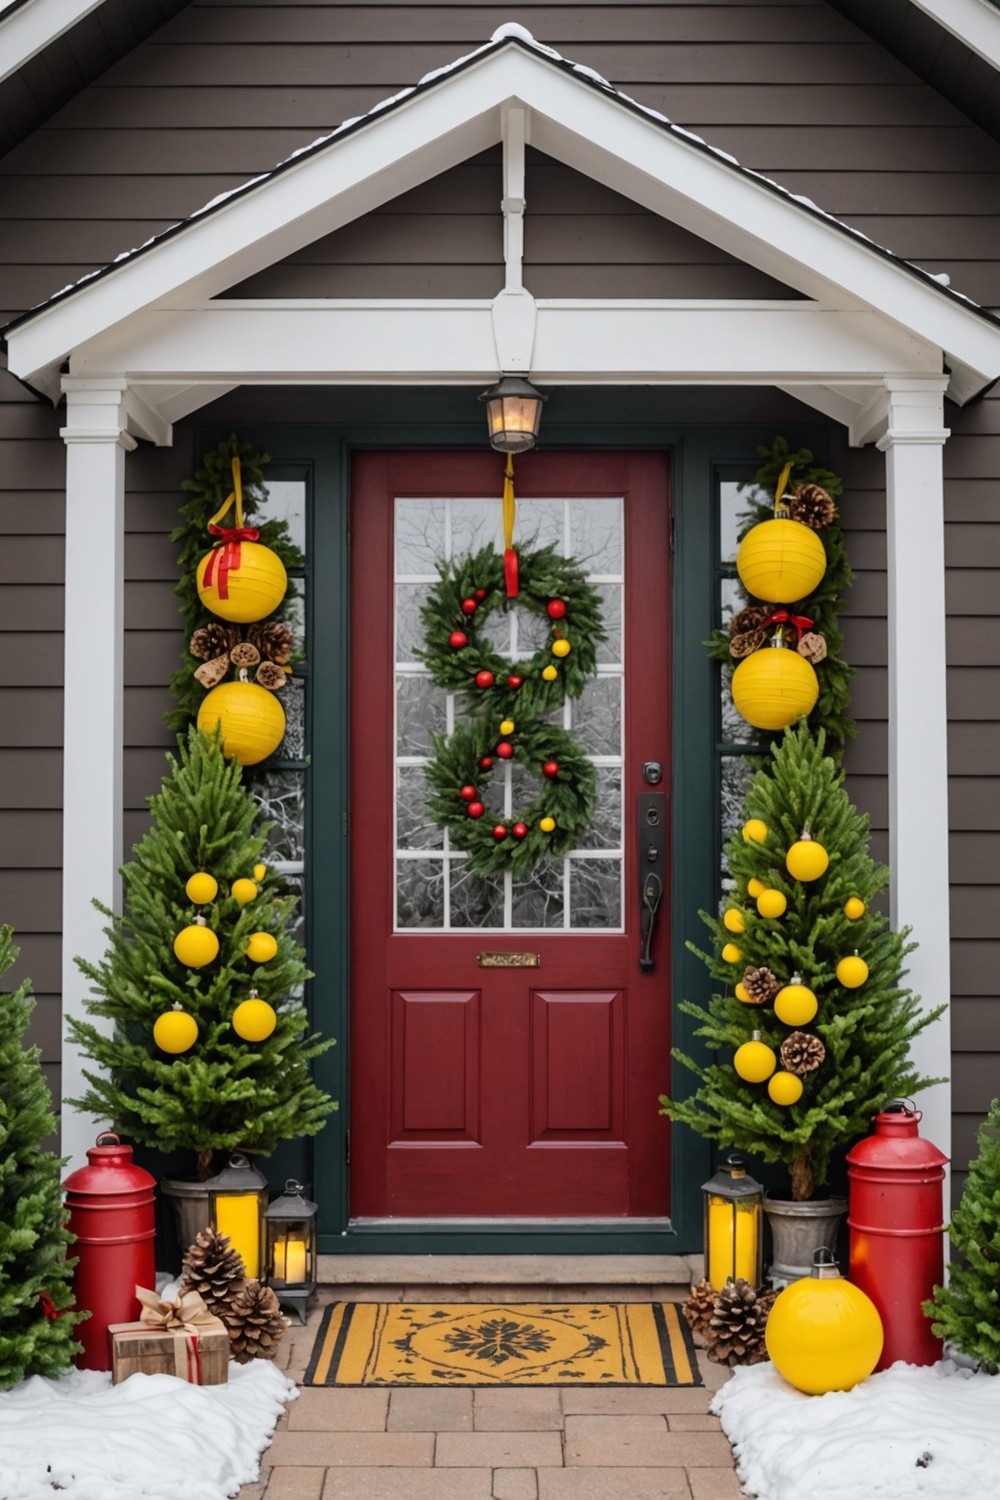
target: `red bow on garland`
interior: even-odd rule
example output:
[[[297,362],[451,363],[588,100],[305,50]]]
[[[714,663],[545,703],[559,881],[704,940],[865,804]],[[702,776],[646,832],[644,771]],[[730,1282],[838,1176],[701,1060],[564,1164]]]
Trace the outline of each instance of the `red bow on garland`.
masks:
[[[761,622],[762,629],[772,624],[790,624],[797,630],[796,645],[801,639],[804,631],[812,628],[814,621],[808,617],[793,615],[786,610],[779,610],[772,613],[768,618]]]
[[[232,460],[232,469],[234,488],[222,507],[210,521],[207,529],[211,535],[223,538],[223,543],[209,554],[202,585],[209,587],[217,580],[219,599],[229,598],[228,578],[230,571],[238,571],[241,560],[241,541],[255,542],[259,540],[260,532],[256,527],[243,527],[241,474],[239,458],[234,456]],[[236,527],[224,528],[218,524],[235,502]]]

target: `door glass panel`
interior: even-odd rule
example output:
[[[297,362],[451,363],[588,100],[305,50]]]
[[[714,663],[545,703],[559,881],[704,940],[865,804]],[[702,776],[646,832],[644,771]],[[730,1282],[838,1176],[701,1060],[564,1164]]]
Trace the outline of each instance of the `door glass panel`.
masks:
[[[500,498],[397,498],[395,505],[396,865],[396,930],[493,928],[511,931],[621,929],[623,862],[623,503],[619,497],[518,499],[517,541],[524,550],[552,543],[579,559],[602,596],[607,640],[599,648],[600,675],[588,684],[581,698],[551,717],[577,733],[584,752],[594,760],[598,801],[591,824],[568,857],[547,859],[531,873],[483,878],[468,870],[466,857],[428,817],[425,769],[432,748],[430,734],[451,732],[466,709],[455,697],[438,689],[418,660],[424,632],[419,613],[443,563],[485,546],[503,547]],[[516,607],[491,611],[486,632],[493,649],[513,661],[531,654],[549,641],[549,622]],[[489,783],[479,789],[488,817],[509,819],[538,796],[539,780],[518,763],[496,767]]]

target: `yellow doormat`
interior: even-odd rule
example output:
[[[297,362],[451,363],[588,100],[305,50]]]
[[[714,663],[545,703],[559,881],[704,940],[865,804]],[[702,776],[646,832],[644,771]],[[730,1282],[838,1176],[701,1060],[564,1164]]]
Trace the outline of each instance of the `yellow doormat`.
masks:
[[[558,1386],[574,1384],[620,1386],[696,1386],[701,1384],[690,1334],[674,1303],[466,1304],[346,1303],[333,1303],[324,1314],[304,1383],[310,1386]]]

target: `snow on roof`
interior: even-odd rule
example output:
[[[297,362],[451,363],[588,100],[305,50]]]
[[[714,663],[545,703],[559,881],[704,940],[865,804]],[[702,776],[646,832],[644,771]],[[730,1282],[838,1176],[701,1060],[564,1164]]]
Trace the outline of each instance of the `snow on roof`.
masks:
[[[760,172],[741,164],[734,156],[671,121],[667,116],[616,88],[596,70],[571,60],[538,40],[520,23],[508,22],[496,28],[488,42],[462,56],[423,75],[417,82],[374,104],[365,114],[346,119],[332,130],[291,153],[270,170],[220,194],[138,246],[119,254],[113,261],[90,272],[4,325],[0,337],[97,279],[108,274],[223,207],[227,202],[247,194],[285,171],[304,158],[319,153],[339,139],[369,124],[376,117],[399,106],[402,102],[437,85],[487,55],[513,44],[577,77],[583,85],[602,92],[661,127],[665,132],[720,161],[728,168],[765,186],[768,190],[822,220],[999,327],[1000,318],[951,287],[948,273],[932,273],[901,257],[851,225],[820,208],[811,198],[792,192]]]

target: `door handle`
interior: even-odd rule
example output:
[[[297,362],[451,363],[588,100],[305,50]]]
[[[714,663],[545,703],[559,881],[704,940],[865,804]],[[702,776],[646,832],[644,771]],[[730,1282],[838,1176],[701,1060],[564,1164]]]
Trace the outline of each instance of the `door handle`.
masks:
[[[641,972],[648,973],[654,969],[655,961],[652,955],[652,943],[665,890],[667,830],[665,820],[665,794],[661,792],[641,792],[637,798],[638,830],[638,874],[640,909],[640,944],[639,967]]]

